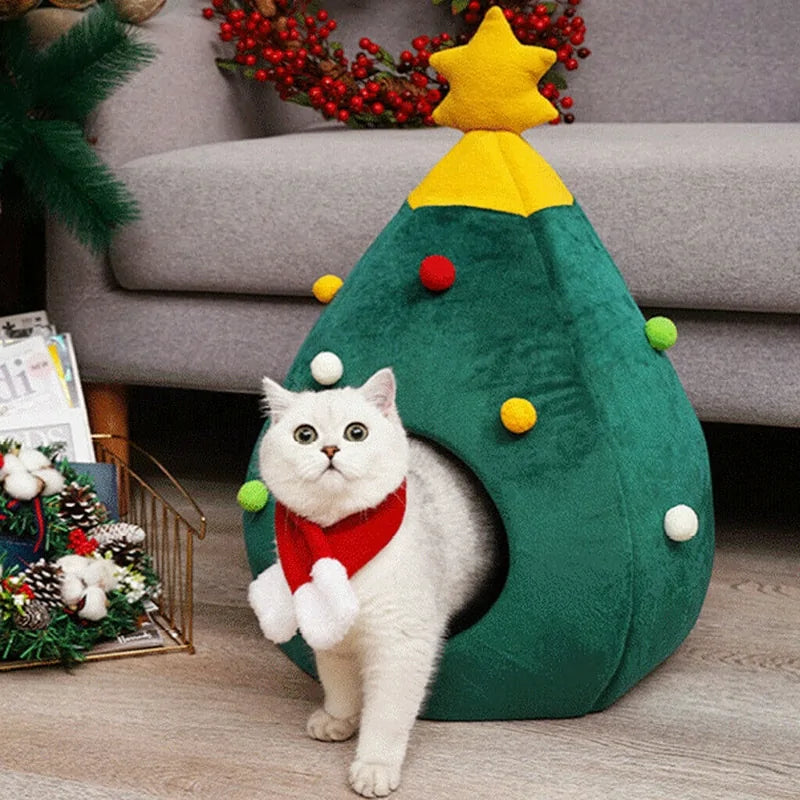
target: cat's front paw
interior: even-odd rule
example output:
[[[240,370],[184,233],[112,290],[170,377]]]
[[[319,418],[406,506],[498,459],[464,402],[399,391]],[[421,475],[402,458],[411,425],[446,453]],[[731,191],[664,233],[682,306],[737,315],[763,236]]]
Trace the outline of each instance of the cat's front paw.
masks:
[[[357,759],[350,766],[349,781],[352,789],[361,796],[370,798],[387,796],[392,792],[397,789],[400,783],[401,771],[401,766],[389,764],[365,761]]]
[[[310,717],[306,727],[308,735],[312,738],[320,741],[333,742],[344,741],[352,737],[358,728],[359,720],[358,715],[342,719],[334,717],[322,708],[318,708]]]

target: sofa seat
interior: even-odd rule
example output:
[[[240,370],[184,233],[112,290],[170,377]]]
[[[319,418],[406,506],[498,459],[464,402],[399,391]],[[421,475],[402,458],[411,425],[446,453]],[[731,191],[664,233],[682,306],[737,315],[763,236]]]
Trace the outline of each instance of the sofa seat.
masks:
[[[351,131],[340,128],[322,128],[302,133],[200,146],[140,158],[123,165],[120,174],[142,206],[142,219],[119,232],[111,254],[111,267],[118,284],[131,291],[176,292],[308,297],[313,280],[329,271],[344,277],[424,175],[460,137],[450,129],[403,131]],[[800,314],[800,282],[798,278],[797,177],[800,173],[799,124],[583,123],[568,128],[538,127],[525,136],[553,166],[581,204],[619,266],[639,304],[666,308]]]

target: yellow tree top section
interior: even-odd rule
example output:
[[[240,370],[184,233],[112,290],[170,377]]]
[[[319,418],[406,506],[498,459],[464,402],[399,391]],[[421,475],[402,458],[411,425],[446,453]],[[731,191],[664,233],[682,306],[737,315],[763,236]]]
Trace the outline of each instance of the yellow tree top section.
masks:
[[[411,208],[434,205],[458,205],[484,208],[527,216],[546,207],[572,204],[573,198],[553,169],[520,137],[523,130],[556,118],[558,113],[551,103],[538,92],[537,83],[556,60],[553,51],[544,48],[522,45],[516,38],[501,9],[495,6],[489,10],[477,32],[467,45],[440,52],[431,57],[430,65],[448,79],[451,90],[434,112],[434,120],[439,124],[462,130],[466,135],[433,169],[408,198]]]

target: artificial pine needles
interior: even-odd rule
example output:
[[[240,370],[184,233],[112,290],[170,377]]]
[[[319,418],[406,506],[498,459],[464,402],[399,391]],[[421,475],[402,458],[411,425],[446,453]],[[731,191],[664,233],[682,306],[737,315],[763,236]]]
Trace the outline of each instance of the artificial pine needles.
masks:
[[[81,242],[99,253],[107,248],[116,229],[137,217],[137,205],[125,187],[100,159],[85,137],[83,127],[90,112],[135,72],[154,59],[155,51],[151,45],[135,41],[130,29],[119,20],[113,3],[103,3],[88,12],[82,21],[45,49],[37,52],[30,43],[26,24],[21,20],[0,25],[0,169],[11,170],[20,177],[31,200],[42,209],[58,217]]]

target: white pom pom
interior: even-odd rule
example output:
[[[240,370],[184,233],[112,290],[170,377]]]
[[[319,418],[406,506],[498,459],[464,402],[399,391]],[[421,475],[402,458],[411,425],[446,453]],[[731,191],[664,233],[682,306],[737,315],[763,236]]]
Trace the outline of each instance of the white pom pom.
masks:
[[[329,386],[334,384],[340,380],[343,374],[343,364],[340,358],[335,354],[326,350],[317,354],[311,362],[310,366],[311,374],[315,381],[322,385]]]
[[[258,619],[262,631],[267,639],[279,644],[289,641],[295,635],[297,628],[292,595],[280,564],[274,564],[259,575],[250,585],[248,591],[248,600]]]
[[[699,521],[697,515],[693,509],[686,505],[678,505],[668,510],[664,519],[664,529],[668,538],[677,542],[684,542],[689,540],[697,534],[699,527]]]

